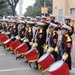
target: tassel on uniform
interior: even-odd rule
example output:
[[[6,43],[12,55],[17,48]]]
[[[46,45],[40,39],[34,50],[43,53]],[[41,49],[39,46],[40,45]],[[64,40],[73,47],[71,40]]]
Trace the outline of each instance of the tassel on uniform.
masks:
[[[38,63],[38,70],[42,69],[41,68],[41,67]]]

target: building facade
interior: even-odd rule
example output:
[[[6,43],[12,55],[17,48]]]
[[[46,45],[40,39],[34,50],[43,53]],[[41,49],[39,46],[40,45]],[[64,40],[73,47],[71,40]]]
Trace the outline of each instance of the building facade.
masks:
[[[75,0],[53,0],[53,13],[56,17],[56,20],[60,22],[63,22],[64,16],[70,16],[72,19],[73,21],[75,18]]]

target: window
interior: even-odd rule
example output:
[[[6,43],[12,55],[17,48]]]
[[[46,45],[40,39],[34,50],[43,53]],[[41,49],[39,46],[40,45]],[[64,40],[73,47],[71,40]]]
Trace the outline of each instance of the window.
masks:
[[[58,14],[58,18],[59,16],[58,20],[59,22],[63,22],[63,9],[59,9]]]
[[[75,12],[75,8],[71,8],[70,10],[70,14],[73,14],[74,16]]]

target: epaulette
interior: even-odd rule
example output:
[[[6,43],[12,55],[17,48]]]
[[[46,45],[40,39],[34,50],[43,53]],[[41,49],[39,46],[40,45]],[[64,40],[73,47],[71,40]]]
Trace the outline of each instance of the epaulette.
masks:
[[[53,36],[54,36],[56,31],[53,31]]]
[[[70,42],[71,40],[70,36],[67,37],[67,42]]]
[[[55,23],[58,21],[54,20],[52,21]]]
[[[24,28],[24,26],[21,27]]]
[[[15,24],[13,27],[14,28],[16,28]]]
[[[36,27],[36,30],[38,30],[38,27]]]
[[[67,39],[67,42],[70,42],[71,41],[71,37],[68,35],[66,35]]]
[[[8,26],[6,23],[6,28]]]
[[[39,33],[42,33],[43,31],[43,29],[40,29]]]
[[[27,26],[26,28],[26,32],[28,30]]]
[[[71,22],[70,24],[69,22],[69,26],[72,26]]]
[[[31,27],[29,27],[29,31],[27,32],[31,32]]]

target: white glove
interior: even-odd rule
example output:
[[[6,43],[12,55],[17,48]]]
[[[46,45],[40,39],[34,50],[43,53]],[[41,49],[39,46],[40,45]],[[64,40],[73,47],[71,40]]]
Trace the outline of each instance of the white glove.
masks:
[[[11,39],[14,39],[14,36],[12,36]]]
[[[36,48],[33,44],[31,48],[32,49]]]
[[[33,45],[33,42],[28,43],[31,45]]]
[[[18,38],[17,39],[18,36],[18,35],[14,37],[16,38],[17,40]]]
[[[56,45],[55,52],[59,53],[58,52],[58,47]]]
[[[33,43],[33,46],[36,47],[38,46],[38,43],[34,42],[36,43]]]
[[[26,38],[23,42],[25,43],[26,42]]]
[[[17,40],[18,40],[17,36],[16,39]]]
[[[1,30],[0,30],[1,33],[3,31]]]
[[[46,51],[48,48],[47,44],[44,48]]]
[[[62,57],[63,62],[64,61],[68,58],[68,54],[66,53],[64,53]]]
[[[30,42],[28,41],[30,40],[26,39],[22,42],[26,43],[24,42]]]
[[[50,46],[47,50],[47,53],[50,53]]]
[[[20,36],[16,36],[16,39],[19,40],[20,38]]]
[[[34,39],[30,40],[33,42]]]
[[[21,38],[21,41],[25,40],[23,39],[25,38]]]
[[[5,34],[4,30],[2,33],[3,34]]]

